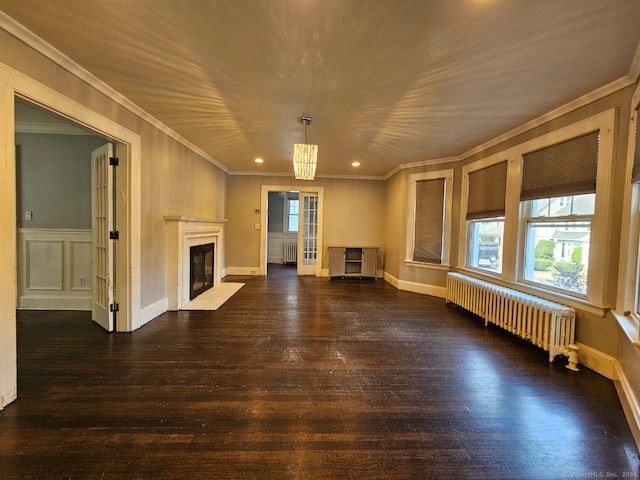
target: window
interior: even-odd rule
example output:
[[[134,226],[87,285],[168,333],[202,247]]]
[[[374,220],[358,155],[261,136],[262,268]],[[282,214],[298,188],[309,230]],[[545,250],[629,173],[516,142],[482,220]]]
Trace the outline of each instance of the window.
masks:
[[[604,315],[613,290],[608,283],[608,263],[612,257],[608,252],[610,237],[612,199],[618,192],[614,191],[614,154],[617,135],[615,109],[608,109],[573,123],[511,146],[468,164],[462,167],[460,231],[466,235],[457,250],[463,269],[472,270],[474,275],[499,277],[501,284],[512,286],[518,290],[585,310],[596,315]],[[636,186],[629,190],[629,227],[623,223],[623,238],[626,227],[635,237],[635,244],[628,246],[628,254],[621,264],[622,271],[625,260],[632,261],[632,273],[626,274],[635,287],[627,290],[626,296],[640,299],[640,156],[638,153]],[[626,310],[640,309],[640,304],[626,301]],[[640,88],[636,94],[636,103],[640,98]],[[627,173],[632,178],[630,162]]]
[[[453,170],[445,170],[409,175],[409,218],[407,232],[407,244],[406,261],[411,263],[427,265],[449,265],[449,241],[451,229],[453,196],[452,192]]]
[[[469,222],[468,227],[470,239],[469,244],[469,265],[475,267],[498,272],[502,272],[502,249],[504,233],[504,223],[503,219],[493,219],[489,220],[474,220]]]
[[[561,290],[566,290],[579,295],[586,295],[589,266],[589,257],[591,238],[591,225],[595,204],[595,194],[584,194],[574,196],[539,199],[526,202],[524,206],[524,220],[526,227],[524,266],[524,279],[548,287]]]
[[[299,199],[287,199],[286,204],[286,216],[287,224],[286,222],[288,232],[297,232],[299,223]]]
[[[468,240],[467,245],[467,266],[477,268],[497,273],[502,273],[502,254],[503,250],[505,203],[507,170],[507,161],[502,161],[486,167],[470,172],[468,176],[468,182],[467,215],[466,214]]]
[[[591,226],[594,214],[599,138],[599,131],[593,131],[523,155],[522,182],[520,197],[522,204],[522,218],[525,228],[523,280],[578,296],[586,296],[589,276],[589,256],[591,240]]]

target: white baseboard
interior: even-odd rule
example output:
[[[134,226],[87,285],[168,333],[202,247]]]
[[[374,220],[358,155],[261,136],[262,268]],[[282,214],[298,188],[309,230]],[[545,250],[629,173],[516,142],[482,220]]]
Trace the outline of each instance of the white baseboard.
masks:
[[[168,300],[166,297],[158,301],[141,309],[139,321],[136,325],[132,325],[132,330],[136,330],[160,315],[168,311]]]
[[[433,296],[440,298],[446,298],[446,287],[442,287],[403,280],[400,280],[386,272],[383,275],[384,280],[400,290],[426,295]]]
[[[47,295],[39,296],[35,295],[23,296],[19,297],[17,308],[24,310],[63,310],[88,311],[92,311],[92,302],[91,293],[89,290],[89,296],[85,295],[77,297],[67,296],[62,296],[58,297]]]
[[[224,276],[237,275],[248,276],[255,275],[259,275],[260,269],[259,267],[228,267],[225,269],[226,275]]]
[[[613,357],[589,346],[578,342],[575,344],[581,348],[578,353],[579,363],[587,367],[605,377],[612,380],[616,380],[616,359]]]
[[[399,288],[399,281],[397,278],[385,271],[383,271],[382,277],[386,282],[390,284],[396,288]]]
[[[615,359],[614,364],[615,375],[614,378],[614,384],[633,437],[637,447],[640,449],[640,406],[632,388],[619,362]]]

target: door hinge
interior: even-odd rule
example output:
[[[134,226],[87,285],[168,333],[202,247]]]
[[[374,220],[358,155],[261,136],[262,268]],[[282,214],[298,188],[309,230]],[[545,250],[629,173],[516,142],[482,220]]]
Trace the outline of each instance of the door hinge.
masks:
[[[109,160],[109,165],[112,166],[118,166],[119,164],[119,158],[117,157],[110,157]]]
[[[112,240],[119,240],[119,231],[110,231],[109,234],[109,239]]]
[[[110,312],[118,312],[119,310],[119,304],[117,303],[113,303],[115,304],[110,304]]]

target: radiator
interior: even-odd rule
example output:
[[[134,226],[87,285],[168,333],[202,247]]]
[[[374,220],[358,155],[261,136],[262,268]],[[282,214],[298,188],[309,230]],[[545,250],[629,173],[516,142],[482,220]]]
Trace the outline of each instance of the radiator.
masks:
[[[550,363],[559,354],[565,353],[566,347],[574,343],[575,327],[575,310],[569,307],[457,273],[449,273],[447,277],[447,288],[446,301],[457,305],[485,319],[485,326],[492,323],[548,351]]]
[[[287,263],[297,263],[297,244],[295,243],[285,243],[284,246],[284,262]]]

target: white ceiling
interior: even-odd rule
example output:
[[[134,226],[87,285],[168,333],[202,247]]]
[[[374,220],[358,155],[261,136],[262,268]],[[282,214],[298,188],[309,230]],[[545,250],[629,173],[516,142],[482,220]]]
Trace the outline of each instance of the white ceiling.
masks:
[[[640,0],[187,0],[0,0],[0,9],[212,157],[230,172],[291,173],[292,144],[304,140],[304,129],[299,120],[303,114],[314,118],[308,130],[309,142],[319,144],[318,175],[383,176],[399,165],[459,155],[592,91],[633,73],[640,40]],[[355,159],[362,163],[357,169],[350,165]],[[265,159],[263,164],[254,163],[256,156]]]

